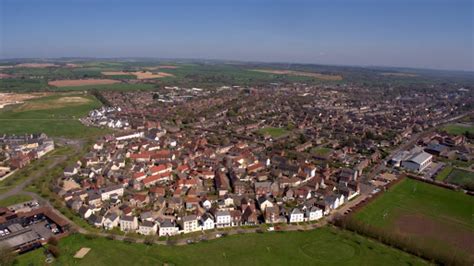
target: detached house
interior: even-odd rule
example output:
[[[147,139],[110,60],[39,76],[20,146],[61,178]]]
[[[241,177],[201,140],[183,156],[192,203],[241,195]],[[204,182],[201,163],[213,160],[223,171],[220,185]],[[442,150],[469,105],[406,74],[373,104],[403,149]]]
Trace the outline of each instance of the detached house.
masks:
[[[289,221],[291,223],[296,223],[303,222],[304,220],[304,214],[300,209],[296,208],[294,208],[290,214]]]
[[[321,219],[323,216],[323,211],[320,209],[314,206],[308,209],[307,209],[305,214],[306,216],[305,218],[309,221],[315,221]]]
[[[101,197],[103,201],[108,200],[109,200],[112,195],[116,194],[116,195],[121,197],[124,193],[124,189],[122,185],[118,184],[120,185],[116,185],[110,186],[100,190]]]
[[[105,214],[103,225],[105,229],[110,230],[118,226],[119,224],[119,216],[115,213],[110,213],[106,215]]]
[[[155,235],[157,232],[157,225],[156,223],[151,221],[145,220],[139,225],[137,233],[144,235]]]
[[[231,215],[229,211],[218,211],[215,213],[216,221],[216,227],[219,228],[226,227],[230,227],[232,224],[232,220]]]
[[[197,215],[187,215],[182,218],[182,226],[184,233],[188,233],[198,231],[199,229],[198,220],[196,216]]]
[[[138,229],[138,221],[137,217],[133,216],[122,216],[120,219],[119,224],[120,222],[120,229],[125,232],[134,231]]]
[[[179,231],[179,228],[170,220],[166,219],[160,223],[159,230],[159,236],[170,236],[177,235]]]
[[[204,230],[208,230],[213,229],[215,228],[215,224],[214,219],[210,213],[207,213],[202,216],[200,221],[201,223],[201,229]]]

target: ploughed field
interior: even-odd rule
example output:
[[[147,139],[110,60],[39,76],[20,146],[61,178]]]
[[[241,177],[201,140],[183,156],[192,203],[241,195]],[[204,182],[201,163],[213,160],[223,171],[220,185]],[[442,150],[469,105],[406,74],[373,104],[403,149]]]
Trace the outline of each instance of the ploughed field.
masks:
[[[326,227],[314,230],[299,232],[275,232],[259,234],[255,233],[230,236],[219,239],[183,246],[172,246],[133,244],[102,238],[87,239],[84,235],[75,234],[59,241],[60,256],[52,265],[162,265],[166,263],[170,265],[317,265],[380,265],[381,261],[385,265],[418,265],[427,264],[423,260],[398,250],[389,247],[347,231]],[[39,249],[18,257],[18,265],[43,265],[45,257],[42,250]],[[72,258],[83,246],[92,249],[81,259]]]
[[[442,253],[447,257],[451,256],[466,259],[474,262],[474,224],[473,220],[474,210],[474,197],[461,193],[411,179],[404,179],[363,208],[352,215],[351,219],[361,222],[359,226],[373,226],[384,238],[388,235],[394,235],[406,242],[428,251]]]
[[[8,106],[0,110],[0,134],[4,133],[11,134],[39,133],[43,132],[50,136],[58,136],[76,138],[82,138],[101,134],[105,130],[84,126],[78,120],[79,118],[87,115],[90,110],[100,107],[101,103],[94,97],[90,95],[78,94],[53,94],[55,95],[26,100],[21,104]]]

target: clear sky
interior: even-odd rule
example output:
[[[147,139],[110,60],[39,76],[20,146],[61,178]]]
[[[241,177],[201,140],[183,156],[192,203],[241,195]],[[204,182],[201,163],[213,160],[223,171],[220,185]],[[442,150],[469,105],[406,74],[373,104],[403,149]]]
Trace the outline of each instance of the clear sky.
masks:
[[[474,20],[473,0],[255,0],[188,0],[150,1],[142,0],[0,0],[0,58],[23,57],[141,57],[227,59],[251,61],[291,62],[348,65],[400,66],[451,69],[474,70],[473,24]]]

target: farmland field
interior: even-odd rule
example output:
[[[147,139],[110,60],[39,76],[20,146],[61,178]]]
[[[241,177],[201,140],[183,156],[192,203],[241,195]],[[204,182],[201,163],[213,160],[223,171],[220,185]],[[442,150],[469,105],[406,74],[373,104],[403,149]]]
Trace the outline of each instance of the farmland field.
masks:
[[[262,69],[254,69],[253,71],[272,74],[280,75],[301,76],[306,77],[310,77],[325,80],[342,80],[342,76],[338,75],[330,75],[312,72],[295,71],[291,70],[282,70]]]
[[[260,234],[249,234],[230,236],[215,240],[184,246],[163,246],[157,245],[149,246],[142,244],[131,244],[102,238],[88,239],[84,236],[78,234],[70,236],[60,241],[61,256],[52,264],[59,265],[160,265],[166,263],[172,265],[312,265],[317,264],[328,265],[380,265],[381,260],[386,265],[422,265],[426,263],[420,259],[349,232],[331,228],[321,228],[316,230],[301,232],[276,232]],[[43,265],[45,257],[40,249],[18,257],[18,265]],[[82,259],[73,259],[74,254],[83,247],[91,248],[90,252]]]
[[[28,100],[22,104],[0,110],[0,133],[15,134],[36,133],[43,132],[51,136],[60,136],[78,138],[92,136],[104,133],[105,131],[101,129],[83,126],[77,119],[84,116],[91,110],[100,107],[101,103],[93,96],[81,94],[57,94],[50,96]]]
[[[286,129],[282,128],[269,127],[265,127],[261,129],[258,132],[263,135],[265,134],[269,134],[271,137],[276,138],[283,136],[289,132]]]
[[[375,200],[357,212],[353,214],[352,218],[358,221],[382,230],[388,234],[393,234],[403,237],[423,248],[433,251],[457,255],[467,258],[474,262],[474,225],[472,218],[474,211],[474,197],[461,193],[411,179],[405,179],[391,188]]]
[[[173,77],[174,75],[168,73],[162,72],[154,73],[147,71],[123,72],[125,71],[110,71],[106,72],[101,73],[107,76],[124,76],[131,75],[133,76],[137,79],[151,79],[169,77]]]
[[[65,87],[57,88],[58,90],[63,91],[93,90],[97,89],[98,90],[120,90],[124,91],[129,90],[147,90],[155,88],[155,84],[145,84],[139,83],[135,84],[121,83],[117,83],[115,84],[91,85],[86,85],[78,87],[77,86],[69,87]]]
[[[76,87],[92,85],[106,85],[111,84],[120,83],[120,81],[108,79],[80,79],[78,80],[60,80],[50,81],[48,84],[52,86],[59,87]]]

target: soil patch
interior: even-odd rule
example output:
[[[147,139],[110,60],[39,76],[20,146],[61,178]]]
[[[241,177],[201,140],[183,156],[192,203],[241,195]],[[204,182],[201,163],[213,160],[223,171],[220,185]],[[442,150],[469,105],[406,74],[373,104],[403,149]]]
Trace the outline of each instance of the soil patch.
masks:
[[[403,235],[418,237],[427,241],[438,240],[434,242],[444,243],[448,246],[452,246],[456,248],[464,251],[468,254],[474,254],[474,232],[460,225],[449,222],[448,223],[420,214],[404,214],[399,216],[395,223],[396,230]]]

